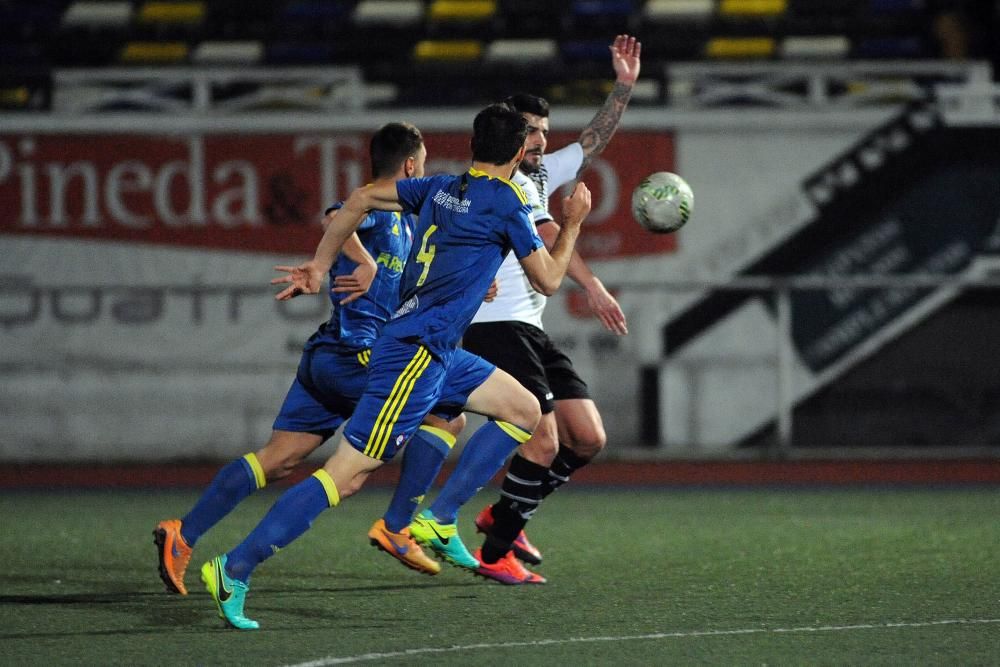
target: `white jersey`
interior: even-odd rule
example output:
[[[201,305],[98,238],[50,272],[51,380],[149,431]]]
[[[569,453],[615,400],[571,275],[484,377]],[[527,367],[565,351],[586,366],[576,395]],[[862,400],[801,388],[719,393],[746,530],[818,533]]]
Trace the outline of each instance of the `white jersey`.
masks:
[[[519,262],[512,253],[508,253],[497,273],[499,292],[494,301],[482,304],[471,323],[506,321],[521,321],[542,329],[542,316],[547,298],[533,289]],[[512,180],[522,188],[532,209],[531,218],[536,223],[553,219],[548,210],[548,198],[551,193],[575,178],[583,162],[583,151],[580,143],[574,143],[544,157],[539,171],[529,177],[519,170],[514,175]]]

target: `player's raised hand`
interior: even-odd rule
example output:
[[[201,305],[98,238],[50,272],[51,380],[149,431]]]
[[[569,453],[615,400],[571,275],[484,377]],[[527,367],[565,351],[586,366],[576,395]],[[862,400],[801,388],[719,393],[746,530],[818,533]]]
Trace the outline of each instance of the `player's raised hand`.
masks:
[[[628,334],[626,318],[617,301],[598,279],[594,277],[592,286],[586,290],[588,305],[607,330],[617,335],[624,335]]]
[[[580,225],[586,217],[591,208],[591,193],[584,183],[581,181],[576,184],[571,195],[563,199],[563,223],[567,225]]]
[[[635,37],[627,35],[617,35],[614,42],[610,47],[612,63],[616,76],[616,81],[630,86],[634,84],[639,75],[640,67],[641,43]]]
[[[316,267],[314,262],[311,260],[298,266],[275,266],[273,270],[287,273],[271,280],[270,284],[274,285],[289,284],[286,288],[275,295],[276,300],[288,300],[302,294],[317,294],[322,287],[325,272]]]
[[[358,265],[351,274],[335,276],[332,292],[347,295],[339,301],[341,305],[345,305],[358,299],[368,291],[377,273],[377,265],[364,263]]]

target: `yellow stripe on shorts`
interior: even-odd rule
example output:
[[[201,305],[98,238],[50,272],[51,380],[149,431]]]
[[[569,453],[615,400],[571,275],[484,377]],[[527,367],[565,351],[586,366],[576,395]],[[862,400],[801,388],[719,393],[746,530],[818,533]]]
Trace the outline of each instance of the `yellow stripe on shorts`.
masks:
[[[429,365],[431,358],[425,347],[420,346],[412,359],[397,379],[387,400],[380,411],[363,453],[371,458],[379,459],[384,452],[394,424],[411,392],[416,380]]]
[[[357,353],[357,358],[360,364],[367,367],[370,359],[371,351],[370,349],[366,349]]]
[[[248,463],[253,471],[256,487],[258,489],[264,488],[266,484],[266,476],[260,463],[255,453],[248,453],[243,457]]]

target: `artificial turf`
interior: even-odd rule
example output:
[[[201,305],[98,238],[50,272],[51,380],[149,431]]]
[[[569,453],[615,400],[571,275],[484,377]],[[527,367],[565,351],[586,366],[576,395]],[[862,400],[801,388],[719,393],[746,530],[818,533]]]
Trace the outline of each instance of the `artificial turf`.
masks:
[[[995,486],[945,488],[836,488],[566,489],[548,499],[528,530],[546,558],[539,570],[550,579],[545,586],[505,587],[448,566],[435,578],[415,573],[368,545],[365,532],[389,501],[386,489],[369,489],[320,517],[310,532],[262,565],[254,575],[245,611],[263,626],[254,633],[225,628],[197,577],[201,562],[237,543],[277,496],[271,490],[250,498],[198,543],[187,579],[189,597],[166,594],[159,580],[150,532],[159,519],[181,515],[196,499],[196,491],[1,492],[0,655],[8,665],[188,664],[408,664],[547,665],[650,664],[983,665],[1000,663],[1000,493]],[[496,494],[487,488],[469,507],[459,526],[471,549],[479,543],[471,524],[475,511]]]

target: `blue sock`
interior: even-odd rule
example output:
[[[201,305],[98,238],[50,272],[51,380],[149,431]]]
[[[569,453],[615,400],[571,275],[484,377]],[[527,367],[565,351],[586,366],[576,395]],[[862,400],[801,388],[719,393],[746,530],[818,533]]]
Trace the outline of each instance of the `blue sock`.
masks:
[[[455,443],[455,437],[446,431],[425,425],[421,427],[406,446],[399,481],[384,517],[387,529],[397,533],[403,530],[412,521],[415,510],[435,480],[444,462]]]
[[[312,476],[290,488],[276,501],[267,514],[239,546],[228,552],[226,569],[229,576],[247,583],[254,568],[308,530],[316,518],[326,509],[339,503],[339,494],[333,481],[325,470],[319,469]]]
[[[265,486],[266,480],[263,470],[255,454],[251,453],[228,464],[220,470],[191,510],[182,518],[181,535],[186,543],[193,547],[203,534],[229,513],[244,499],[252,493]]]
[[[519,445],[530,438],[530,432],[507,422],[497,421],[489,421],[477,430],[466,444],[455,469],[450,476],[442,490],[430,508],[436,519],[442,523],[456,523],[459,508],[470,500],[503,466],[506,459]]]

